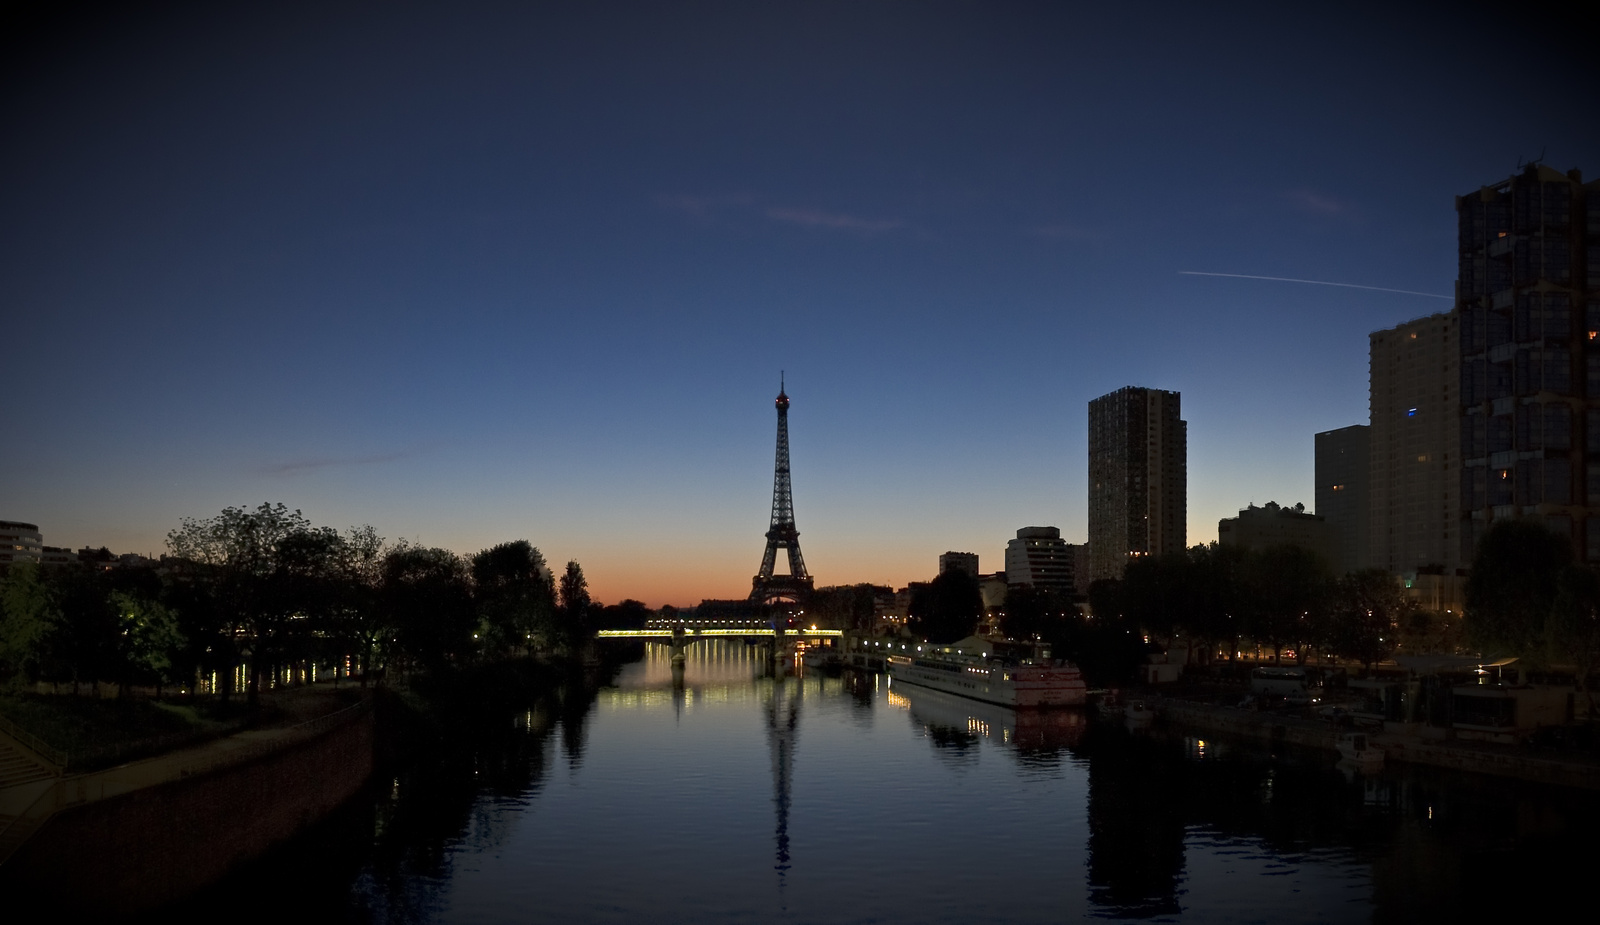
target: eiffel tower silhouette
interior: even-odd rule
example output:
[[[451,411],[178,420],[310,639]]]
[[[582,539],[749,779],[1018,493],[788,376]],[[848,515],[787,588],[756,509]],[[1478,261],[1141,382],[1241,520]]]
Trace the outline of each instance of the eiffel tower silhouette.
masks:
[[[753,581],[751,600],[755,604],[803,603],[813,589],[813,580],[806,569],[798,540],[799,534],[795,524],[791,484],[787,417],[790,401],[785,392],[783,377],[780,373],[780,392],[776,399],[777,419],[777,437],[774,487],[770,527],[766,534],[766,546],[761,566]],[[774,575],[778,549],[787,550],[789,575]]]

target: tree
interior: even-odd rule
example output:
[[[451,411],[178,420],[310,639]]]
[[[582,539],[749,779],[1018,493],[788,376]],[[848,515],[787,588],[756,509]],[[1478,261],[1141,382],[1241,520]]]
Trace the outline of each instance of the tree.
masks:
[[[117,669],[114,645],[120,625],[120,620],[109,598],[110,590],[105,574],[85,568],[50,569],[49,581],[57,611],[57,624],[50,636],[51,681],[70,680],[76,695],[82,684],[97,685],[100,680],[115,677]]]
[[[972,634],[983,611],[982,595],[976,578],[961,569],[951,569],[941,574],[927,585],[916,590],[911,599],[908,627],[915,633],[931,642],[942,644],[956,641]]]
[[[1241,547],[1212,542],[1206,545],[1198,545],[1189,549],[1191,590],[1183,621],[1184,630],[1210,646],[1225,642],[1230,663],[1239,649],[1243,626],[1246,551]]]
[[[1588,713],[1592,718],[1596,714],[1595,693],[1588,680],[1600,666],[1600,577],[1593,569],[1574,564],[1563,569],[1558,578],[1557,591],[1549,619],[1548,634],[1552,650],[1561,652],[1573,665],[1578,689],[1588,701]]]
[[[122,591],[113,591],[110,596],[112,606],[117,616],[117,633],[114,639],[116,677],[120,693],[124,695],[131,684],[152,684],[160,697],[162,686],[180,679],[174,672],[174,656],[185,646],[176,615],[157,600]]]
[[[1249,595],[1245,615],[1248,634],[1271,649],[1276,662],[1283,647],[1292,644],[1296,647],[1297,661],[1304,662],[1308,644],[1317,639],[1319,626],[1323,626],[1331,589],[1327,567],[1314,552],[1293,544],[1284,544],[1254,551],[1246,559],[1245,573]]]
[[[605,606],[596,622],[597,628],[610,629],[643,629],[652,614],[651,610],[642,602],[632,599],[626,599],[618,604]]]
[[[558,625],[558,636],[566,644],[573,645],[582,639],[586,631],[591,603],[586,579],[578,562],[570,560],[560,581],[560,605]]]
[[[512,646],[522,647],[531,655],[536,639],[551,636],[555,606],[554,591],[550,572],[540,551],[525,540],[516,540],[481,551],[472,557],[472,572],[475,588],[475,599],[480,619],[480,633],[484,636],[486,651],[503,651]]]
[[[0,584],[0,682],[22,683],[38,679],[48,652],[49,636],[59,619],[59,612],[37,562],[19,562],[12,565]]]
[[[1326,642],[1333,652],[1341,657],[1359,661],[1368,668],[1390,656],[1397,647],[1399,626],[1416,609],[1408,605],[1393,576],[1384,569],[1362,569],[1348,574],[1336,582]]]
[[[202,520],[186,518],[168,536],[168,545],[173,554],[198,566],[194,579],[208,583],[218,613],[225,622],[221,636],[231,644],[239,640],[237,655],[244,658],[248,668],[248,699],[253,706],[258,700],[265,659],[271,656],[272,636],[284,615],[277,609],[282,598],[272,592],[273,577],[278,565],[281,542],[293,534],[311,530],[310,523],[299,510],[291,511],[284,505],[263,503],[253,511],[229,507],[214,517]]]
[[[1016,639],[1052,638],[1060,634],[1061,622],[1077,618],[1078,608],[1064,595],[1030,585],[1016,585],[1008,587],[1004,603],[1001,630],[1006,636]]]
[[[1122,606],[1125,616],[1142,629],[1163,636],[1169,636],[1179,624],[1193,597],[1191,586],[1191,563],[1186,553],[1162,556],[1137,557],[1128,562],[1123,577]]]
[[[1466,586],[1464,625],[1469,642],[1483,650],[1515,655],[1536,662],[1544,661],[1548,653],[1547,622],[1554,606],[1559,580],[1571,559],[1568,541],[1532,521],[1510,519],[1494,521],[1478,545]]]
[[[373,661],[384,654],[386,641],[393,637],[393,627],[386,621],[381,599],[385,561],[389,548],[370,525],[350,528],[344,535],[340,562],[342,595],[341,616],[335,630],[346,651],[355,654],[361,685],[366,686]]]
[[[448,550],[410,545],[402,542],[387,554],[384,561],[383,582],[379,596],[384,621],[393,628],[395,653],[407,661],[414,661],[432,669],[442,668],[471,654],[474,650],[475,616],[466,566],[458,556]]]

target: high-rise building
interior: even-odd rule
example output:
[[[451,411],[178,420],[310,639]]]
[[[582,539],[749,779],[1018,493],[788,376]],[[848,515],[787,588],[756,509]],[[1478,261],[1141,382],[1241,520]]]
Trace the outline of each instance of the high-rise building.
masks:
[[[976,553],[948,551],[939,556],[938,573],[943,574],[948,571],[955,570],[964,571],[975,578],[979,577],[979,557]]]
[[[1005,552],[1006,580],[1009,586],[1027,585],[1068,594],[1075,594],[1077,579],[1072,545],[1063,541],[1059,528],[1048,526],[1033,526],[1019,529],[1015,538],[1009,541]]]
[[[1414,576],[1419,569],[1454,571],[1459,565],[1459,486],[1458,325],[1454,313],[1439,313],[1370,334],[1370,383],[1368,564],[1404,576]]]
[[[1369,425],[1353,425],[1316,434],[1314,438],[1315,468],[1315,513],[1324,517],[1333,536],[1330,563],[1338,575],[1366,567],[1370,557],[1368,536],[1370,513],[1368,484],[1370,460]]]
[[[1513,177],[1457,198],[1459,260],[1456,305],[1460,318],[1460,453],[1458,557],[1468,564],[1478,539],[1493,520],[1509,517],[1534,518],[1570,541],[1577,559],[1600,562],[1600,182],[1585,183],[1576,169],[1566,174],[1541,165],[1530,165]]]
[[[1186,422],[1181,419],[1180,392],[1127,386],[1089,402],[1089,483],[1088,523],[1090,556],[1090,580],[1121,577],[1128,558],[1184,552],[1186,546]]]

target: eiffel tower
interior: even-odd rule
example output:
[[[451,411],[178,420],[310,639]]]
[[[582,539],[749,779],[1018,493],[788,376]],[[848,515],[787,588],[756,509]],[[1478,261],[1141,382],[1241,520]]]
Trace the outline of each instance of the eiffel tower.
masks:
[[[807,573],[798,541],[799,534],[795,524],[791,487],[787,417],[789,401],[780,375],[780,392],[776,399],[777,419],[777,436],[774,489],[771,513],[771,525],[766,534],[767,544],[760,569],[753,581],[751,600],[755,604],[803,603],[813,589],[813,579]],[[773,575],[779,548],[788,550],[789,575]]]

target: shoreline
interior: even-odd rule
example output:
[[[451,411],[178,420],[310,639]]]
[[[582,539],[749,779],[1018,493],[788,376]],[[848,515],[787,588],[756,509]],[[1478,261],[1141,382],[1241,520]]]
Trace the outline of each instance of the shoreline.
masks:
[[[1389,730],[1369,732],[1372,742],[1385,751],[1385,760],[1439,767],[1485,775],[1587,790],[1600,790],[1600,761],[1575,757],[1556,757],[1534,753],[1512,746],[1454,740],[1431,740],[1412,733]],[[1144,695],[1144,699],[1155,704],[1160,720],[1176,725],[1335,752],[1337,740],[1344,731],[1322,721],[1164,697],[1153,693]]]

